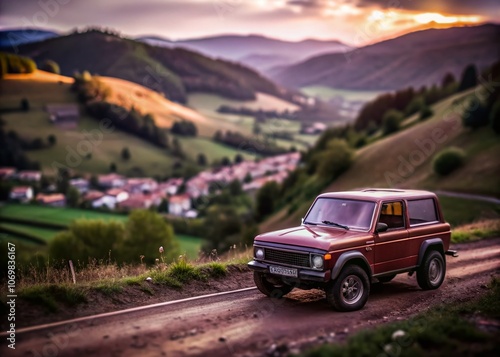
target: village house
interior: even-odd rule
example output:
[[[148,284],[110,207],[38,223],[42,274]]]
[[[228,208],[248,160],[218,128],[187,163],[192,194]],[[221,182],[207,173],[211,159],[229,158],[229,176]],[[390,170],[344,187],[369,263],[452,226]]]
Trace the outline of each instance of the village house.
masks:
[[[80,193],[81,194],[85,194],[89,189],[90,184],[88,180],[81,178],[77,178],[69,180],[69,185],[76,188]]]
[[[49,115],[49,118],[52,123],[66,129],[73,129],[78,126],[79,116],[79,110],[78,105],[74,104],[49,104],[45,108]]]
[[[24,171],[19,171],[16,176],[18,180],[23,181],[34,182],[38,182],[42,179],[41,178],[42,175],[40,171],[26,170],[22,170]]]
[[[36,201],[41,204],[46,206],[59,207],[64,207],[66,204],[66,199],[64,195],[59,193],[51,194],[47,194],[39,193],[36,197]]]
[[[13,178],[15,177],[16,169],[12,167],[1,167],[0,170],[0,179],[8,179]]]
[[[83,198],[84,203],[85,202],[89,202],[93,207],[93,203],[104,196],[104,193],[100,191],[94,190],[91,190],[87,191]]]
[[[108,189],[105,194],[104,194],[99,198],[95,199],[92,203],[92,207],[97,208],[104,207],[104,206],[112,210],[116,208],[118,204],[128,199],[129,197],[129,193],[123,189],[117,188],[112,189]]]
[[[9,195],[9,199],[13,201],[17,201],[19,202],[26,203],[32,200],[33,198],[33,191],[32,187],[26,186],[19,186],[12,188],[12,189]]]
[[[190,196],[186,194],[181,194],[183,195],[175,195],[169,198],[168,201],[169,204],[168,209],[168,213],[172,215],[178,216],[182,216],[183,215],[190,210],[191,210],[191,200]]]
[[[150,178],[131,178],[127,180],[126,185],[122,188],[133,194],[140,193],[150,193],[155,191],[158,187],[158,183],[154,179]]]
[[[160,183],[158,186],[158,190],[162,192],[166,195],[175,195],[178,191],[183,182],[183,178],[174,178],[170,179],[165,182]]]
[[[110,173],[112,174],[100,175],[98,177],[98,185],[104,189],[118,188],[122,187],[126,184],[126,180],[125,177],[115,173]]]
[[[156,193],[150,194],[144,194],[140,193],[138,194],[133,194],[129,196],[129,198],[119,203],[118,206],[121,210],[129,211],[137,209],[148,209],[153,206],[159,206],[163,198],[161,194]]]

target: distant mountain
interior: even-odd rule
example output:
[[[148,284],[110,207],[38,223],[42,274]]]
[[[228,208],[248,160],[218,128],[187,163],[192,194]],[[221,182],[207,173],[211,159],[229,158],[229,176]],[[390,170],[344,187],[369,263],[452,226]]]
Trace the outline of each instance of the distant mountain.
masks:
[[[254,99],[256,92],[262,92],[284,99],[290,100],[294,94],[279,87],[253,70],[235,63],[212,59],[186,49],[157,47],[111,34],[93,30],[59,37],[42,42],[19,46],[19,54],[31,57],[39,63],[47,59],[55,60],[61,68],[61,74],[71,76],[74,72],[87,70],[91,73],[120,78],[134,82],[163,93],[171,100],[184,103],[188,92],[207,92],[221,95],[230,98],[246,100]]]
[[[136,39],[153,45],[167,47],[171,48],[176,47],[181,47],[200,52],[211,57],[218,58],[240,62],[246,65],[251,66],[264,73],[272,67],[279,65],[287,65],[301,61],[311,57],[326,53],[341,52],[346,52],[354,48],[336,40],[324,41],[311,39],[295,42],[279,40],[256,35],[243,36],[241,35],[225,35],[220,36],[174,41],[155,36],[144,36]]]
[[[294,65],[276,68],[267,75],[282,85],[296,88],[312,85],[322,85],[336,88],[360,90],[391,90],[410,86],[417,87],[439,83],[446,72],[451,72],[458,78],[466,65],[473,63],[480,69],[484,68],[500,58],[500,25],[488,24],[482,26],[423,30],[354,50],[343,54],[335,53],[318,56]]]
[[[0,49],[12,49],[24,44],[32,43],[41,41],[59,36],[59,34],[55,32],[46,30],[42,30],[32,28],[28,28],[24,29],[16,29],[0,30]]]

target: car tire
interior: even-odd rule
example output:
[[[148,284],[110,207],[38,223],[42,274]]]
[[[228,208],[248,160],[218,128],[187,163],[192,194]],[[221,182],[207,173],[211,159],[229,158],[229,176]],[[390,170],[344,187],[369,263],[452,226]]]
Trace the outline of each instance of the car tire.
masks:
[[[446,269],[446,263],[443,256],[437,251],[428,251],[425,256],[421,265],[417,271],[417,281],[419,286],[424,290],[430,290],[439,288],[443,282],[445,277]]]
[[[392,274],[394,275],[391,275],[379,277],[376,279],[381,283],[387,283],[391,281],[395,278],[396,274]]]
[[[354,265],[349,265],[342,270],[337,278],[327,286],[326,293],[327,302],[337,310],[345,312],[359,310],[366,304],[370,291],[370,282],[367,274],[361,267]]]
[[[254,280],[255,284],[260,292],[269,297],[278,299],[289,293],[294,287],[290,285],[284,284],[277,285],[272,283],[268,281],[264,273],[254,272]]]

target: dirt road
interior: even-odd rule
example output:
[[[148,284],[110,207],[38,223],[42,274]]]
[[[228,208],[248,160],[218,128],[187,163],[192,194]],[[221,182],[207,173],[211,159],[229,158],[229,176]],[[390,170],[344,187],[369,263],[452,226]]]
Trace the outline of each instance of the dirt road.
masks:
[[[8,351],[8,355],[25,356],[80,356],[84,355],[113,356],[260,356],[281,350],[296,351],[307,346],[327,340],[340,341],[355,331],[391,321],[405,319],[430,307],[443,303],[466,301],[482,294],[492,275],[500,273],[500,239],[496,238],[465,245],[454,245],[461,255],[457,258],[447,257],[448,265],[447,278],[440,289],[433,291],[422,291],[418,287],[414,276],[400,275],[389,284],[374,284],[367,304],[362,310],[350,313],[341,313],[331,310],[326,303],[324,293],[317,290],[305,291],[295,290],[284,299],[274,300],[265,297],[256,290],[182,303],[105,318],[70,324],[40,331],[22,333],[17,336],[16,351]]]

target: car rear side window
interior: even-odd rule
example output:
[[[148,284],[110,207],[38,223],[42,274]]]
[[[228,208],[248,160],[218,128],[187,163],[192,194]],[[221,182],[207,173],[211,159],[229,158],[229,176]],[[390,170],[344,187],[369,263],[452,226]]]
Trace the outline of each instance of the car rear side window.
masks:
[[[410,221],[410,226],[412,226],[434,222],[438,221],[437,211],[434,200],[431,198],[427,199],[422,199],[418,200],[408,201],[408,210]]]

